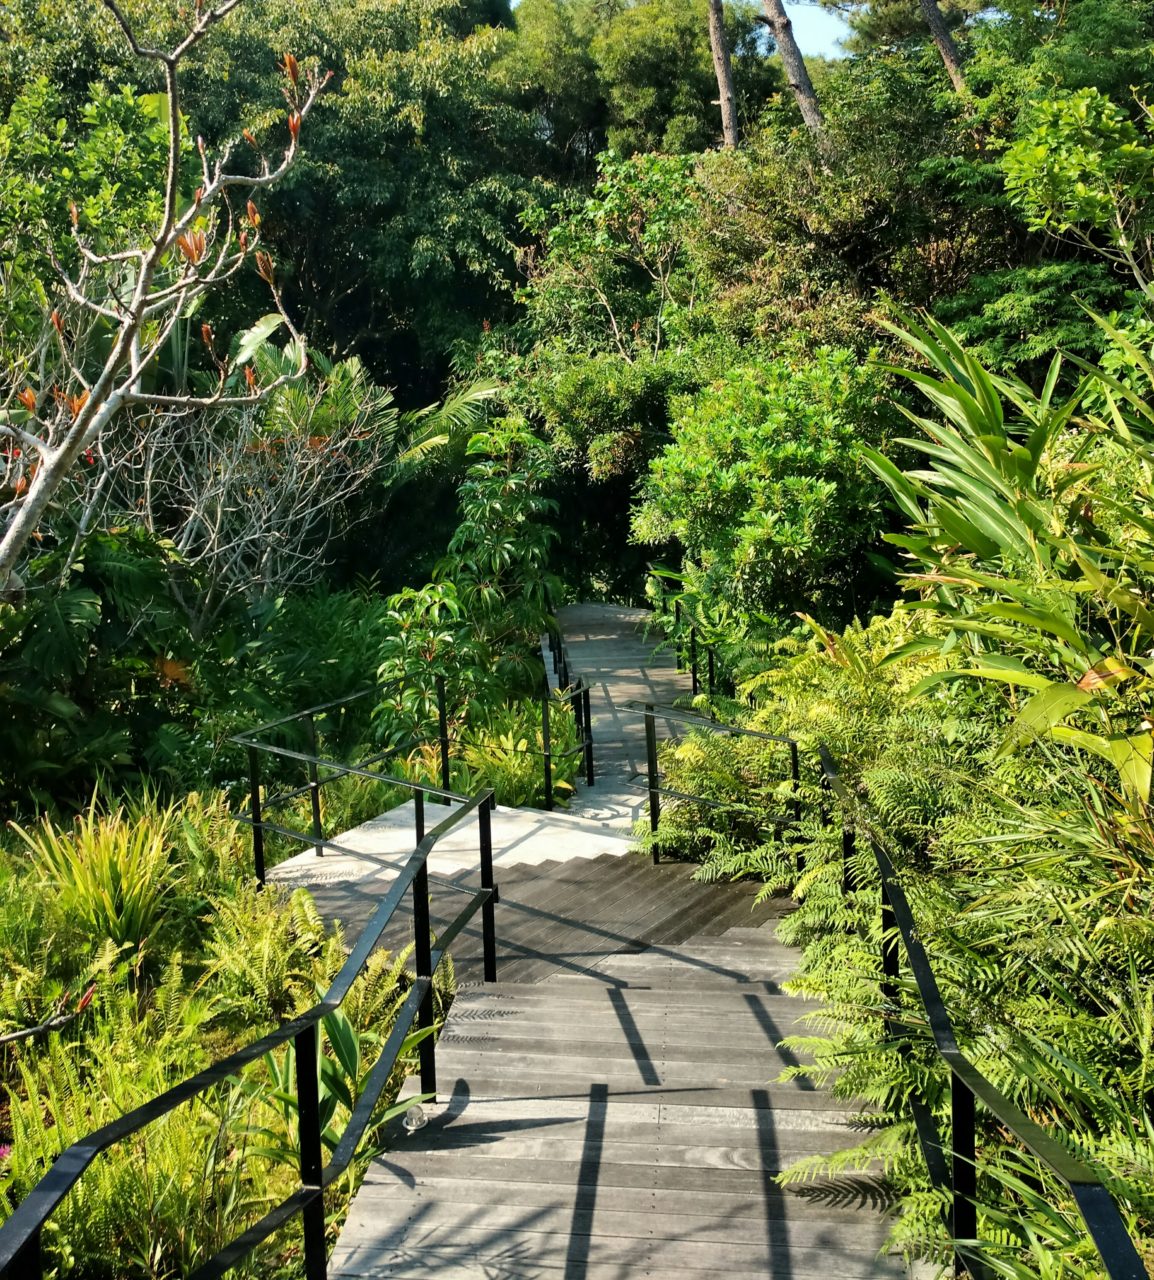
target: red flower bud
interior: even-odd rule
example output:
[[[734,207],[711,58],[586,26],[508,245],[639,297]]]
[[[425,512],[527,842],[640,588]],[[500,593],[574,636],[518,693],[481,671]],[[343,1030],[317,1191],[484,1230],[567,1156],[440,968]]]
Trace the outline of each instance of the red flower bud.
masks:
[[[247,385],[250,390],[255,390],[257,383],[255,372],[249,364],[244,367],[244,372]]]
[[[289,114],[288,121],[288,127],[291,137],[295,143],[299,138],[301,123],[301,116],[298,111],[294,111]]]
[[[245,141],[255,148],[258,146],[257,142],[251,131],[246,128],[243,131],[242,135]]]
[[[79,215],[77,205],[71,201],[69,206],[71,222],[74,229],[78,227],[79,219]]]
[[[206,322],[202,324],[201,331],[202,340],[206,346],[211,350],[213,346],[214,335],[210,324]]]
[[[295,56],[290,53],[285,53],[283,62],[277,65],[294,85],[298,84],[299,72],[299,66]]]
[[[267,253],[263,251],[258,251],[256,255],[256,264],[258,273],[262,279],[271,286],[274,284],[274,265],[271,256]]]
[[[60,336],[63,337],[64,333],[64,328],[63,321],[58,311],[54,309],[51,314],[51,322]]]
[[[204,231],[194,231],[181,234],[177,239],[177,246],[179,250],[189,263],[195,265],[203,260],[207,251],[207,241]]]
[[[261,218],[257,206],[250,198],[247,202],[246,210],[248,218],[254,228],[259,228],[261,222]]]

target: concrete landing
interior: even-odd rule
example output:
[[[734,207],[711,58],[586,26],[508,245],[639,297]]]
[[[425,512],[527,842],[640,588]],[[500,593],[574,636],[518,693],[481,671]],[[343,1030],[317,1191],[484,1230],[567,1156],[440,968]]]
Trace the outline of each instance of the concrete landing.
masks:
[[[511,866],[534,866],[549,861],[596,858],[605,855],[623,856],[632,846],[629,831],[582,813],[496,808],[491,816],[494,867],[499,870]],[[411,800],[335,838],[319,859],[311,849],[278,864],[267,873],[269,881],[290,886],[389,878],[412,852],[416,842],[415,807]],[[479,868],[479,827],[475,817],[464,822],[437,842],[428,862],[430,874],[441,877]],[[425,808],[426,830],[431,830],[450,810],[427,802]]]

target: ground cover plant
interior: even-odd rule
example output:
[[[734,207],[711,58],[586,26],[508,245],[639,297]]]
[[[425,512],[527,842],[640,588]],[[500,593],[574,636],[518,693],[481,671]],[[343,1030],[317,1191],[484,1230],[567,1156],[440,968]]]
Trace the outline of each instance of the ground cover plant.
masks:
[[[6,1098],[0,1192],[9,1211],[28,1192],[63,1148],[313,1003],[345,959],[340,929],[326,927],[305,891],[258,890],[249,872],[249,840],[222,800],[193,796],[177,807],[149,801],[113,810],[96,799],[73,824],[45,819],[14,831],[2,848],[2,945],[6,977],[0,989],[0,1041]],[[295,1119],[273,1091],[292,1063],[283,1051],[104,1155],[52,1219],[45,1243],[49,1261],[62,1275],[180,1275],[201,1263],[295,1184]],[[338,1136],[406,989],[406,956],[379,952],[371,959],[344,1007],[325,1024],[323,1078],[331,1116],[329,1142]],[[299,1246],[289,1237],[257,1255],[249,1270],[263,1275],[290,1264]]]

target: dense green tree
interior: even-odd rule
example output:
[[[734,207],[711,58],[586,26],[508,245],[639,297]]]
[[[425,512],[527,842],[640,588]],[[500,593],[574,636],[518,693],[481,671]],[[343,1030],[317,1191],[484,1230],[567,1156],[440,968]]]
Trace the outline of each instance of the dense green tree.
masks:
[[[780,621],[799,609],[845,620],[871,602],[867,556],[884,522],[878,489],[869,476],[861,452],[862,445],[886,440],[886,413],[879,406],[878,376],[864,369],[853,352],[824,349],[805,361],[766,361],[736,366],[690,401],[683,401],[672,425],[672,440],[651,465],[634,518],[634,536],[643,543],[662,544],[675,539],[684,552],[696,595],[713,605],[726,601],[740,616],[766,615]]]

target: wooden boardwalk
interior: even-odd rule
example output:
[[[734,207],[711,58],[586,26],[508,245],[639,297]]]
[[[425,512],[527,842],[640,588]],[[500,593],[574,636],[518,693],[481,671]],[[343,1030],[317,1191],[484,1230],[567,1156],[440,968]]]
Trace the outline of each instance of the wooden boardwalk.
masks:
[[[563,828],[555,835],[555,858],[503,866],[497,921],[500,955],[497,984],[480,984],[465,940],[458,993],[438,1043],[438,1103],[426,1106],[429,1124],[409,1135],[396,1125],[388,1151],[373,1161],[329,1264],[333,1277],[439,1277],[443,1280],[753,1280],[861,1280],[904,1275],[900,1260],[885,1254],[884,1188],[871,1178],[836,1179],[785,1192],[775,1176],[799,1158],[856,1144],[862,1133],[852,1108],[802,1079],[780,1082],[782,1069],[797,1064],[779,1042],[819,1009],[783,994],[782,983],[796,970],[797,954],[775,942],[775,922],[790,905],[781,899],[754,908],[752,885],[699,885],[685,865],[658,865],[617,851],[566,860]],[[682,680],[667,663],[651,664],[634,616],[584,605],[564,620],[573,671],[594,677],[594,729],[608,770],[577,806],[627,805],[641,731],[614,709],[626,697],[671,701]],[[371,887],[352,893],[328,881],[326,910],[350,920],[370,905]],[[613,671],[613,652],[623,655],[619,680]]]

